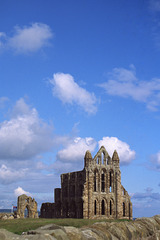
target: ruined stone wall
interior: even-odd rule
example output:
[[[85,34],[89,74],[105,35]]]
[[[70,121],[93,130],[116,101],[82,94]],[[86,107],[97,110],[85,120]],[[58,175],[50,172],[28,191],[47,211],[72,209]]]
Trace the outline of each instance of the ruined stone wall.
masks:
[[[54,215],[54,217],[73,218],[77,218],[94,219],[103,218],[120,219],[118,218],[132,219],[132,204],[129,196],[126,190],[121,184],[121,174],[119,166],[119,158],[116,150],[113,154],[112,159],[109,155],[103,145],[93,159],[91,153],[87,151],[84,158],[84,168],[82,171],[67,173],[61,175],[61,189],[55,189],[55,204],[50,206],[45,204],[42,209],[47,212],[53,211],[49,216]]]
[[[48,203],[44,203],[42,204],[40,212],[41,212],[40,217],[43,218],[54,218],[55,216],[55,203],[51,203],[47,202]]]
[[[84,171],[78,171],[80,172],[75,172],[64,174],[61,175],[61,201],[62,217],[81,218],[83,218],[83,204],[82,200],[84,184],[85,180],[85,176]]]
[[[24,195],[19,196],[17,202],[17,214],[20,218],[24,218],[25,216],[25,209],[27,209],[28,213],[28,218],[38,218],[37,205],[37,203],[34,198],[32,199],[33,198],[26,196],[28,195],[22,194]]]
[[[132,219],[132,205],[128,194],[121,184],[121,174],[119,166],[119,158],[117,152],[115,151],[111,159],[104,147],[101,147],[96,156],[92,159],[91,153],[88,151],[85,156],[85,164],[86,182],[84,185],[84,189],[83,202],[84,200],[83,209],[83,214],[84,218],[93,218],[91,219],[98,218],[123,218]]]

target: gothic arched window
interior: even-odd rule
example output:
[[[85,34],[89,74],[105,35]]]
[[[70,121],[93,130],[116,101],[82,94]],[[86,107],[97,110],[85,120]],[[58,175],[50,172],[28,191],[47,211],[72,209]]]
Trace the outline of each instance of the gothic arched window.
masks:
[[[104,192],[105,190],[105,184],[104,177],[104,173],[102,173],[101,178],[101,191]]]
[[[112,215],[112,201],[110,199],[110,215]]]
[[[94,206],[94,213],[96,216],[97,212],[97,203],[95,199]]]
[[[104,200],[102,200],[101,211],[102,215],[105,215],[105,204]]]
[[[125,203],[123,201],[123,216],[125,216]]]

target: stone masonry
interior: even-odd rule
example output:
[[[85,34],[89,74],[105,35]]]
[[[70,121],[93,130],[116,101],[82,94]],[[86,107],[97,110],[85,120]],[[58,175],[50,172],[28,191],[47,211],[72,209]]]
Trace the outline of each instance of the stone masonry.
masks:
[[[48,218],[60,217],[65,218],[73,218],[96,219],[132,219],[132,205],[129,194],[126,190],[121,184],[121,172],[119,166],[119,158],[115,149],[112,158],[109,155],[104,147],[102,146],[97,153],[93,159],[90,151],[87,151],[84,158],[84,169],[80,171],[63,174],[61,176],[61,188],[55,189],[55,203],[43,203],[41,207],[41,217]]]
[[[17,206],[17,216],[21,217],[19,218],[23,218],[25,217],[24,214],[26,208],[28,210],[28,214],[27,217],[30,218],[38,218],[37,206],[37,202],[36,202],[33,197],[33,200],[32,198],[27,196],[28,195],[23,194],[18,197],[17,204],[18,208]]]

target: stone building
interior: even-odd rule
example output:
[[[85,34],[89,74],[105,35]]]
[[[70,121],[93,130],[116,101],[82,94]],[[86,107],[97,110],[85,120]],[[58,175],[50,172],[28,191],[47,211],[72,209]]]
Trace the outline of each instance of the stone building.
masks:
[[[61,188],[55,189],[55,203],[43,203],[41,207],[41,217],[49,218],[50,217],[75,218],[96,219],[100,218],[123,219],[132,219],[132,205],[129,194],[121,184],[121,172],[119,166],[119,159],[118,155],[116,151],[114,151],[112,158],[109,155],[103,145],[93,159],[90,151],[87,151],[84,158],[84,169],[80,171],[63,174],[61,176]]]

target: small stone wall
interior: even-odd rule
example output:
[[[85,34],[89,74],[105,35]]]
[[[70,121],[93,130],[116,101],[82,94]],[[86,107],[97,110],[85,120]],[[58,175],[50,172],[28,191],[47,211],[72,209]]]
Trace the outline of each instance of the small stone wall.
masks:
[[[1,220],[14,219],[14,213],[0,213],[0,218]]]

